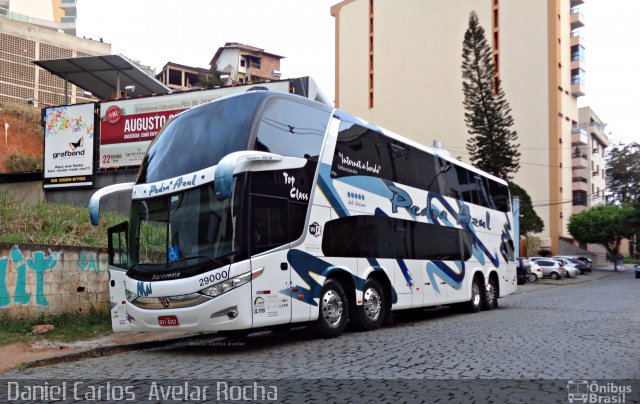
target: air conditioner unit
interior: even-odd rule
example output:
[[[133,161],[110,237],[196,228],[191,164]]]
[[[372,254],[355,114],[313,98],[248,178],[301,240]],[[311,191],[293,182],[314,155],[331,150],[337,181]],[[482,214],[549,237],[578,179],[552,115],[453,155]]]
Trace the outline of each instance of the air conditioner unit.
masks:
[[[272,75],[275,77],[281,77],[281,71],[277,70],[273,70]]]
[[[599,172],[597,171],[595,171],[592,173],[592,177],[593,175],[594,177],[599,175]]]

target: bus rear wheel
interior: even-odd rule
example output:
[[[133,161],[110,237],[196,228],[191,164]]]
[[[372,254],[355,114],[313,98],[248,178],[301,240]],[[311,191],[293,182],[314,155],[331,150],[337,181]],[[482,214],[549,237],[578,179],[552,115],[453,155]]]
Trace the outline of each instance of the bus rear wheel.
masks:
[[[357,329],[369,331],[380,328],[387,314],[386,309],[383,290],[379,282],[376,279],[368,278],[364,285],[363,292],[363,305],[355,307],[353,319],[354,325]]]
[[[319,306],[319,316],[314,325],[316,332],[324,338],[334,338],[340,335],[344,330],[348,321],[349,306],[346,294],[340,283],[333,279],[328,279],[325,282],[321,291]]]
[[[466,304],[466,311],[472,313],[476,313],[480,311],[482,307],[482,296],[481,298],[482,289],[480,285],[480,282],[477,277],[474,277],[472,282],[471,289],[471,298]]]
[[[485,287],[484,296],[482,303],[482,308],[486,310],[490,310],[494,309],[498,307],[498,283],[494,276],[490,276],[488,282]]]

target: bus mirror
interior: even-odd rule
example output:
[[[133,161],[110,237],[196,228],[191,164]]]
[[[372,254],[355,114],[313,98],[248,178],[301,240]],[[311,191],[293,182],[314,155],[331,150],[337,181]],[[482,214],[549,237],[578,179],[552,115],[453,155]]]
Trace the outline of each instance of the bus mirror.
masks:
[[[216,168],[214,186],[218,200],[222,201],[230,197],[233,185],[233,175],[239,173],[246,171],[251,171],[258,166],[267,164],[271,167],[273,163],[279,163],[285,158],[277,154],[263,152],[257,151],[245,150],[228,154],[221,159]]]
[[[125,191],[132,190],[135,183],[131,182],[129,183],[115,184],[100,189],[93,194],[91,198],[88,206],[90,219],[91,223],[95,226],[97,226],[99,222],[99,216],[100,200],[102,197],[113,193]]]

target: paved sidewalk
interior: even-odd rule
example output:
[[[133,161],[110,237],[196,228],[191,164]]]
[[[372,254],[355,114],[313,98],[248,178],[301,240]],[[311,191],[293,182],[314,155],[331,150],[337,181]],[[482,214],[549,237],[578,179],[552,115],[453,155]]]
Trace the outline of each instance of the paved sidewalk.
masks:
[[[111,333],[92,339],[67,343],[63,342],[43,339],[32,343],[17,343],[4,346],[0,346],[0,373],[12,368],[21,367],[32,367],[41,366],[89,357],[95,357],[132,350],[149,348],[198,336],[198,334],[192,334],[175,332],[171,333],[115,333]]]

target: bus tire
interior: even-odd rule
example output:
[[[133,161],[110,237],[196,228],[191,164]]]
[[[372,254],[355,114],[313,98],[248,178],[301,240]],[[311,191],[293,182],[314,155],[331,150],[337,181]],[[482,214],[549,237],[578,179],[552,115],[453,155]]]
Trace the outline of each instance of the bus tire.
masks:
[[[343,288],[339,282],[333,279],[327,279],[324,284],[321,291],[319,305],[319,314],[318,318],[314,324],[315,331],[323,338],[334,338],[340,335],[344,330],[348,321],[349,306],[347,296]]]
[[[363,289],[363,304],[355,307],[353,319],[354,325],[357,329],[369,331],[380,328],[387,315],[386,308],[386,303],[384,299],[385,294],[379,282],[376,279],[370,278],[366,280]]]
[[[498,307],[498,287],[497,282],[494,276],[490,276],[488,282],[485,287],[482,302],[482,308],[485,310],[490,310],[494,309]]]
[[[471,289],[472,294],[471,295],[471,299],[467,303],[465,308],[467,312],[472,313],[476,313],[480,311],[482,307],[482,288],[478,277],[474,277],[472,282]]]

